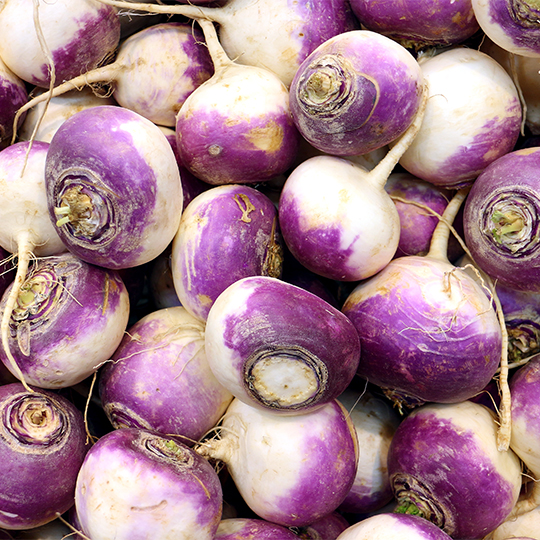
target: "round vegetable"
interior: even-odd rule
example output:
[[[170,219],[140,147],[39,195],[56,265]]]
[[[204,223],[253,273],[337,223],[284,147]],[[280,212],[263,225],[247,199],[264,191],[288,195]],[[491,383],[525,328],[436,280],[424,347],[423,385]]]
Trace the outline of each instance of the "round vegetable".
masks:
[[[121,107],[104,105],[83,110],[65,121],[57,131],[51,141],[45,169],[49,214],[61,239],[74,254],[87,262],[112,269],[125,269],[151,261],[167,247],[177,230],[183,207],[182,187],[177,163],[172,149],[166,137],[157,126],[137,113]]]
[[[514,151],[497,159],[475,180],[465,204],[463,219],[465,240],[475,262],[481,269],[493,279],[511,288],[531,292],[540,292],[540,242],[538,236],[538,229],[540,225],[540,210],[539,181],[537,171],[540,164],[540,146]]]
[[[185,539],[212,540],[219,524],[222,507],[222,492],[219,478],[210,464],[203,458],[173,437],[166,437],[147,430],[132,428],[113,430],[99,439],[89,451],[80,469],[76,484],[75,499],[78,519],[85,534],[94,540],[132,540],[135,536],[160,538],[164,540]]]
[[[340,34],[328,40],[315,49],[298,68],[290,88],[290,105],[294,120],[302,136],[317,149],[333,155],[348,156],[366,153],[386,145],[401,136],[412,122],[421,105],[423,88],[423,77],[420,67],[412,55],[398,43],[380,34],[365,30],[357,30]]]
[[[70,401],[54,393],[39,389],[33,389],[29,393],[19,382],[0,386],[0,475],[2,482],[0,493],[0,526],[9,530],[20,530],[38,527],[55,519],[57,515],[65,512],[73,505],[76,479],[87,450],[86,436],[82,414]]]
[[[256,276],[238,280],[221,293],[211,308],[208,316],[205,335],[206,351],[208,362],[217,379],[236,397],[250,405],[270,412],[290,415],[304,413],[319,408],[341,394],[350,383],[357,369],[360,356],[360,345],[356,330],[347,317],[320,297],[294,285],[270,277]]]

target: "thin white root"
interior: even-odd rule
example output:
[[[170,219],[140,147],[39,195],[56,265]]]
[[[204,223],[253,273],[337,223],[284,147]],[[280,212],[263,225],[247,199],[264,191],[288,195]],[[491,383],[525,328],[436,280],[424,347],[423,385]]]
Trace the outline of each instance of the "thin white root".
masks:
[[[11,352],[9,345],[9,322],[17,300],[21,287],[25,280],[27,275],[32,247],[29,237],[29,231],[24,231],[18,240],[18,265],[17,270],[12,287],[8,296],[1,320],[0,327],[3,349],[8,359],[14,374],[21,382],[28,392],[33,392],[26,382],[23,374],[16,362]]]

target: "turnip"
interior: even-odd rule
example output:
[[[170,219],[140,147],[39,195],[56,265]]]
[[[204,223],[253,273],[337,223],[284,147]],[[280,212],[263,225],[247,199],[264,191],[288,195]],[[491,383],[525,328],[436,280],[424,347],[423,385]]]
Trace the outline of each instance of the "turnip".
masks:
[[[25,113],[24,121],[18,131],[18,141],[25,141],[36,140],[49,143],[56,131],[64,121],[83,109],[100,105],[117,105],[114,99],[106,94],[102,95],[96,93],[90,87],[86,87],[79,90],[73,90],[52,99],[49,102],[43,101]],[[38,96],[43,95],[45,91],[41,88],[34,93]]]
[[[213,187],[194,198],[184,211],[172,244],[171,259],[171,269],[175,289],[181,304],[194,316],[205,321],[213,304],[221,293],[230,285],[241,278],[260,275],[280,278],[283,261],[283,242],[280,233],[276,208],[268,197],[254,188],[241,185],[224,185]]]
[[[82,110],[63,123],[52,138],[46,160],[45,176],[50,218],[59,236],[70,251],[87,262],[112,269],[125,269],[141,265],[152,260],[168,246],[177,230],[183,207],[182,188],[178,166],[172,149],[166,137],[156,125],[140,115],[122,107],[105,105]]]
[[[486,54],[471,48],[459,47],[444,51],[432,57],[420,61],[422,72],[428,83],[429,97],[422,126],[414,140],[400,159],[400,164],[410,173],[424,180],[443,187],[452,188],[472,183],[482,170],[496,159],[512,150],[520,134],[522,112],[518,92],[512,79],[500,64]]]
[[[356,523],[347,529],[339,536],[337,540],[372,540],[379,538],[386,540],[451,540],[451,537],[435,525],[424,519],[417,516],[402,514],[382,513],[384,514],[375,515]]]
[[[106,60],[115,51],[120,39],[120,21],[116,9],[106,6],[95,0],[82,0],[74,3],[68,0],[58,0],[51,2],[32,0],[3,0],[0,4],[0,33],[2,37],[0,45],[0,56],[6,65],[21,79],[33,85],[47,88],[52,83],[57,84],[81,74],[95,67]]]
[[[25,381],[41,388],[57,389],[72,386],[87,378],[109,359],[123,338],[128,322],[130,302],[128,292],[118,272],[87,264],[69,252],[40,259],[34,263],[16,296],[14,308],[7,321],[8,327],[7,345]],[[0,350],[0,359],[13,374],[20,377],[18,370],[14,370],[6,354]],[[11,285],[3,295],[0,304],[0,309],[4,310],[11,297]]]
[[[540,15],[540,10],[536,1],[532,0],[471,0],[475,16],[481,28],[490,39],[504,49],[515,54],[528,57],[540,57],[540,29],[538,25],[538,19]]]
[[[308,525],[332,512],[338,507],[353,483],[358,459],[356,436],[353,426],[344,408],[336,401],[332,401],[317,410],[304,415],[284,416],[260,410],[234,398],[224,417],[219,439],[207,441],[197,449],[204,455],[224,462],[245,502],[262,519],[288,527],[300,527]]]
[[[371,171],[350,161],[336,156],[324,155],[312,157],[297,166],[288,177],[282,189],[279,201],[279,223],[286,244],[295,258],[309,270],[321,276],[340,281],[357,281],[371,277],[387,265],[394,256],[399,242],[400,230],[399,215],[395,205],[384,187],[389,176],[402,154],[414,138],[421,124],[426,103],[427,91],[423,91],[424,99],[413,122],[399,141]]]
[[[421,49],[429,45],[454,45],[460,43],[473,36],[480,29],[472,7],[471,0],[408,0],[396,4],[390,0],[381,2],[377,0],[350,0],[351,8],[357,17],[367,29],[377,32],[392,38],[404,45],[412,48]]]
[[[204,435],[216,425],[232,399],[232,395],[214,377],[206,359],[204,339],[205,325],[181,307],[153,311],[133,324],[112,356],[112,361],[105,366],[100,375],[100,396],[103,407],[115,428],[136,427],[151,429],[162,433],[180,435],[187,446]]]
[[[263,0],[255,2],[248,0],[230,0],[218,7],[181,5],[177,6],[144,4],[113,0],[97,0],[102,3],[120,8],[135,9],[154,13],[176,14],[195,19],[206,18],[220,25],[219,37],[227,55],[243,64],[267,68],[273,72],[288,86],[302,61],[319,45],[331,37],[358,27],[359,23],[351,12],[348,2],[343,0],[324,0],[314,3],[309,0],[302,0],[292,3],[287,0]]]
[[[417,514],[434,523],[453,538],[466,539],[476,539],[481,538],[495,529],[509,516],[518,499],[522,483],[520,460],[512,450],[502,452],[498,450],[496,417],[492,411],[482,405],[468,401],[451,404],[426,404],[414,410],[401,422],[392,439],[388,455],[388,471],[395,496],[399,504],[396,512]]]
[[[202,44],[202,34],[187,23],[168,22],[153,25],[140,31],[123,41],[118,48],[114,62],[85,72],[65,81],[53,89],[34,98],[19,109],[19,114],[46,100],[85,85],[112,84],[111,93],[118,104],[139,114],[157,124],[174,127],[176,114],[189,94],[212,75],[213,67],[208,51]]]
[[[0,233],[0,246],[9,252],[17,255],[17,269],[10,295],[6,300],[2,314],[1,329],[2,348],[7,356],[10,369],[26,386],[24,379],[12,355],[8,343],[9,337],[9,322],[21,286],[25,279],[31,256],[43,257],[63,253],[66,249],[49,218],[45,182],[45,164],[50,144],[36,141],[34,144],[22,142],[11,145],[0,152],[0,175],[1,197],[0,221],[2,225]]]
[[[467,245],[476,264],[493,279],[508,287],[527,292],[540,292],[540,259],[538,253],[540,246],[537,233],[540,204],[537,170],[540,159],[540,146],[513,151],[499,158],[493,163],[475,180],[464,207],[464,234]]]
[[[248,540],[256,538],[259,540],[298,540],[298,536],[287,528],[261,519],[253,518],[229,518],[221,521],[219,525],[214,540]]]
[[[149,294],[153,304],[157,310],[181,305],[174,286],[171,267],[170,252],[167,250],[156,257],[152,263],[152,267],[148,276],[148,280]]]
[[[163,540],[212,540],[220,522],[222,505],[222,492],[219,478],[210,464],[202,457],[173,437],[163,436],[148,430],[132,428],[123,428],[111,432],[100,438],[88,452],[78,474],[75,493],[77,516],[84,533],[93,540],[129,540],[154,537]]]
[[[2,482],[0,493],[0,527],[11,530],[20,530],[38,527],[55,519],[57,515],[65,512],[74,504],[74,492],[77,475],[88,448],[82,413],[67,399],[49,391],[38,389],[29,392],[19,383],[0,385],[0,455],[0,475]]]
[[[18,109],[24,105],[28,99],[28,93],[24,82],[9,69],[0,58],[0,150],[9,145],[13,134],[13,126]],[[24,121],[25,117],[23,115],[19,120]]]
[[[340,34],[324,42],[307,57],[298,68],[290,87],[290,106],[294,121],[303,137],[316,148],[330,154],[344,156],[364,154],[386,145],[403,135],[412,122],[421,106],[423,90],[423,76],[419,64],[407,50],[392,39],[368,30],[356,30]]]
[[[387,465],[388,450],[392,437],[400,422],[398,414],[391,406],[389,402],[376,397],[373,393],[367,390],[360,393],[349,387],[337,398],[348,411],[357,431],[360,458],[354,484],[339,508],[342,512],[361,514],[366,514],[382,508],[392,500],[393,494],[388,474]]]
[[[446,257],[450,225],[469,189],[464,188],[454,195],[433,235],[431,246],[427,256],[408,256],[395,259],[376,275],[356,286],[344,303],[342,310],[351,320],[358,331],[362,347],[362,356],[358,371],[362,377],[383,388],[398,403],[405,405],[408,396],[423,402],[455,403],[468,399],[482,390],[495,374],[501,360],[502,342],[502,331],[494,304],[480,285],[463,270],[452,265]]]
[[[265,181],[285,172],[290,168],[296,156],[300,136],[293,121],[289,105],[289,92],[284,83],[270,70],[254,66],[246,66],[232,61],[225,53],[218,40],[214,23],[199,18],[215,68],[214,75],[189,95],[176,115],[176,132],[178,153],[185,167],[198,178],[212,185],[235,183],[245,184]]]
[[[205,331],[206,354],[211,369],[216,377],[235,397],[252,406],[272,414],[291,415],[306,413],[321,407],[341,394],[353,379],[360,357],[360,344],[356,330],[348,318],[321,298],[299,287],[269,276],[253,276],[240,279],[225,289],[210,308]]]

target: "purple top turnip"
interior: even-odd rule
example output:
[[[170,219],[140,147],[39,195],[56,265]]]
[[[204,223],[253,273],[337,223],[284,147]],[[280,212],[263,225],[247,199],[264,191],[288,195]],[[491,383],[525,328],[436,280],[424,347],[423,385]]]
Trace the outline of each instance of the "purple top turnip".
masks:
[[[89,451],[80,469],[76,484],[75,501],[78,519],[85,534],[93,540],[131,540],[135,537],[146,538],[154,537],[166,540],[196,538],[200,540],[212,540],[220,522],[222,505],[222,491],[219,478],[210,463],[173,437],[163,436],[147,430],[132,428],[124,428],[110,432],[99,439]]]
[[[185,209],[172,243],[171,270],[175,289],[181,304],[194,316],[205,321],[213,304],[221,293],[230,285],[242,278],[261,275],[279,278],[282,272],[283,256],[283,243],[279,228],[277,210],[269,198],[254,188],[241,185],[224,185],[212,187],[194,198]]]
[[[283,416],[248,405],[235,398],[224,416],[219,439],[205,441],[197,450],[204,455],[224,462],[242,498],[260,518],[288,527],[298,527],[307,526],[335,510],[352,486],[358,461],[358,451],[355,429],[344,408],[335,400],[308,414],[292,416]]]
[[[514,54],[529,57],[540,57],[540,28],[537,23],[540,16],[540,8],[536,0],[471,0],[476,19],[484,33],[496,44]]]
[[[0,386],[0,476],[2,483],[0,494],[0,527],[17,530],[28,529],[48,523],[73,506],[76,479],[87,450],[86,435],[82,413],[68,400],[54,393],[39,389],[28,392],[19,382]]]
[[[70,251],[87,262],[112,269],[125,269],[151,261],[168,246],[177,230],[183,207],[182,188],[178,166],[169,141],[157,126],[137,113],[119,106],[100,106],[86,109],[74,115],[63,123],[52,138],[46,161],[45,175],[50,217],[59,235]]]
[[[239,279],[221,293],[211,308],[207,320],[205,338],[207,359],[216,378],[236,397],[250,405],[268,412],[289,415],[306,413],[322,406],[337,397],[349,385],[357,369],[360,356],[360,344],[356,330],[348,318],[321,298],[301,288],[272,277],[256,276]]]
[[[215,536],[213,540],[248,540],[252,539],[263,540],[298,540],[298,536],[286,527],[260,519],[254,518],[229,518],[221,521]]]
[[[28,383],[41,388],[57,389],[75,385],[91,375],[113,354],[123,337],[128,323],[130,302],[128,292],[123,281],[117,272],[88,264],[69,252],[55,256],[39,259],[33,264],[16,297],[14,309],[8,321],[9,326],[8,346],[24,378]],[[5,353],[0,350],[0,359],[15,376],[20,376],[12,367]],[[1,298],[0,309],[4,310],[11,293],[11,285]]]
[[[4,148],[10,144],[13,131],[13,126],[17,111],[21,107],[28,101],[28,93],[24,82],[9,69],[0,58],[0,150]],[[25,117],[21,116],[20,122],[24,121]]]
[[[309,143],[320,150],[333,155],[346,156],[364,154],[388,144],[402,135],[412,122],[421,105],[423,89],[423,76],[419,64],[405,48],[389,38],[367,30],[357,30],[344,33],[329,39],[312,52],[298,68],[290,88],[290,105],[294,120],[300,132]]]
[[[457,47],[419,61],[423,75],[428,84],[429,97],[422,125],[416,137],[400,159],[400,164],[413,175],[439,186],[453,188],[469,184],[493,161],[512,150],[519,137],[522,119],[522,111],[518,91],[512,79],[500,64],[486,54],[471,48]]]
[[[232,399],[232,395],[216,380],[207,362],[204,345],[204,323],[192,316],[182,306],[155,311],[145,316],[132,325],[112,356],[112,361],[105,366],[100,375],[100,397],[103,408],[115,428],[132,427],[152,429],[161,433],[179,435],[188,447],[216,425]]]

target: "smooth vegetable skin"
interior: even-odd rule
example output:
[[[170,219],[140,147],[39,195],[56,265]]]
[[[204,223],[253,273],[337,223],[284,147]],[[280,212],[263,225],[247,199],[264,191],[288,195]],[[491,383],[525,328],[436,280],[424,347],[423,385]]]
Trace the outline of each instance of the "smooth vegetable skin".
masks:
[[[367,153],[392,142],[406,131],[420,107],[423,88],[423,77],[420,67],[414,58],[402,45],[380,34],[366,30],[357,30],[343,33],[328,40],[315,49],[298,68],[290,87],[290,105],[294,120],[300,132],[308,142],[321,151],[334,155],[349,156]]]
[[[298,527],[307,526],[335,510],[348,492],[353,482],[358,461],[358,450],[355,429],[344,408],[335,400],[308,414],[292,416],[283,416],[260,410],[235,399],[229,407],[224,417],[219,439],[207,441],[197,449],[201,454],[224,462],[240,494],[249,507],[261,518],[288,527]]]
[[[173,437],[162,436],[150,431],[132,428],[125,428],[110,432],[99,439],[89,451],[80,469],[76,484],[75,501],[79,521],[85,534],[94,540],[129,540],[154,537],[163,540],[212,540],[219,524],[222,507],[222,492],[219,477],[207,461]]]
[[[0,56],[9,68],[23,80],[30,84],[47,88],[51,80],[50,60],[54,63],[55,84],[74,77],[96,66],[114,52],[120,40],[120,20],[116,10],[95,0],[81,0],[77,2],[66,0],[57,0],[53,2],[35,2],[31,0],[3,0],[0,6],[0,33],[2,37],[0,45]],[[37,34],[35,22],[37,18],[42,37]],[[48,48],[44,48],[43,40]]]
[[[153,259],[167,248],[177,230],[183,207],[182,186],[178,166],[171,146],[164,133],[154,124],[137,113],[119,106],[100,106],[83,110],[65,121],[52,138],[47,156],[45,172],[49,214],[61,239],[72,253],[89,263],[113,269],[124,269],[140,265]]]
[[[214,427],[221,417],[232,399],[232,394],[219,383],[210,370],[204,348],[204,323],[193,317],[182,306],[150,312],[131,326],[112,356],[112,361],[105,366],[100,375],[100,397],[103,408],[115,428],[134,427],[152,429],[161,433],[181,436],[184,443],[189,446]]]
[[[438,527],[423,518],[416,516],[399,514],[384,513],[369,517],[353,525],[344,531],[336,540],[372,540],[375,538],[380,538],[386,540],[449,540],[452,538]]]
[[[113,354],[122,339],[128,323],[129,311],[129,295],[123,280],[117,272],[88,264],[68,252],[56,256],[39,259],[32,267],[17,296],[14,309],[8,321],[9,325],[8,345],[26,381],[41,388],[57,389],[75,385],[91,375]],[[19,376],[13,369],[4,351],[0,351],[0,359],[14,375]],[[12,286],[5,291],[0,302],[0,309],[4,311]]]
[[[450,45],[457,44],[474,35],[480,29],[472,7],[471,0],[406,0],[397,4],[392,0],[350,0],[351,8],[358,18],[366,28],[390,37],[407,46],[418,49],[430,45]]]
[[[486,406],[466,401],[456,404],[428,404],[414,410],[401,422],[391,442],[388,455],[388,470],[394,493],[399,505],[396,511],[406,513],[417,513],[437,525],[453,538],[462,539],[481,539],[502,523],[509,515],[517,501],[521,487],[521,462],[512,450],[498,451],[496,417]]]
[[[249,405],[273,414],[294,415],[309,412],[326,404],[341,394],[354,377],[360,357],[360,344],[356,330],[348,318],[321,298],[299,287],[271,277],[256,276],[241,279],[229,286],[216,300],[209,312],[205,334],[206,352],[209,365],[217,379],[236,397]]]
[[[40,526],[53,520],[73,506],[75,485],[78,473],[88,448],[82,413],[67,399],[55,393],[35,388],[29,392],[19,383],[0,385],[0,475],[2,488],[0,492],[0,527],[10,530],[22,530]]]
[[[13,124],[17,110],[27,102],[28,98],[28,93],[24,82],[9,69],[0,58],[0,150],[9,145],[13,131]],[[24,121],[25,117],[23,116],[20,121]]]

